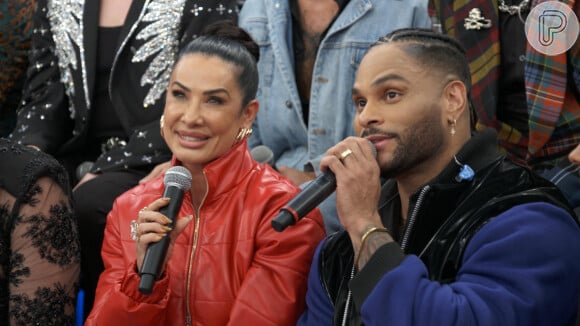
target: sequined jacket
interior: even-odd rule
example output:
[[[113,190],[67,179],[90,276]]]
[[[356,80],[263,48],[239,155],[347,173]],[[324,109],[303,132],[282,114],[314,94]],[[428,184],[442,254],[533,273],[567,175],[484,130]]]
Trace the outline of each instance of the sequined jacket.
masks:
[[[109,84],[109,94],[126,135],[127,146],[110,151],[98,158],[92,172],[123,169],[151,165],[170,160],[171,155],[159,133],[159,121],[164,105],[163,95],[167,86],[176,53],[183,46],[208,24],[216,20],[227,19],[237,20],[238,6],[236,0],[213,1],[209,4],[183,0],[134,0],[122,29],[111,72]],[[36,145],[44,151],[62,157],[83,147],[86,142],[96,73],[97,40],[99,0],[39,0],[34,20],[30,66],[24,92],[17,119],[17,125],[11,137],[20,143]]]
[[[155,285],[151,295],[142,295],[138,290],[140,277],[136,272],[136,246],[130,235],[130,221],[136,218],[139,210],[163,195],[163,177],[159,177],[124,194],[117,199],[108,217],[102,253],[105,269],[99,280],[95,304],[86,325],[295,325],[298,317],[304,309],[307,277],[314,250],[325,234],[320,213],[316,209],[294,226],[280,233],[272,228],[271,221],[281,208],[300,190],[266,164],[259,164],[251,158],[246,142],[242,142],[227,153],[204,168],[208,189],[206,196],[198,209],[194,209],[189,191],[185,194],[179,217],[193,215],[193,219],[177,239],[163,276]]]

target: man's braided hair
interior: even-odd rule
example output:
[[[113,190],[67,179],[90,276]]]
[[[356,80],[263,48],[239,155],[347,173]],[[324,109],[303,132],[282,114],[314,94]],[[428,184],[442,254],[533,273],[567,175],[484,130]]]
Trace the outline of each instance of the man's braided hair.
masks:
[[[471,76],[465,50],[457,40],[450,36],[433,31],[429,29],[409,28],[405,28],[396,30],[382,37],[370,47],[390,43],[401,43],[401,48],[405,53],[414,58],[417,62],[430,69],[437,69],[443,73],[454,76],[460,81],[464,83],[466,87],[469,106],[471,129],[474,130],[477,119],[477,116],[472,104],[470,95],[471,87]]]

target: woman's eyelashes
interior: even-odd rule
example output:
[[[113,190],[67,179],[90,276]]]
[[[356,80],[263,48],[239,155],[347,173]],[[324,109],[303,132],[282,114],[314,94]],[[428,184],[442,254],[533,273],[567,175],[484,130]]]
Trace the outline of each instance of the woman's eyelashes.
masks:
[[[207,101],[208,103],[213,104],[220,105],[225,103],[225,100],[220,97],[214,96],[210,96]]]
[[[185,93],[181,90],[177,89],[173,89],[171,93],[174,98],[184,98],[186,97]]]

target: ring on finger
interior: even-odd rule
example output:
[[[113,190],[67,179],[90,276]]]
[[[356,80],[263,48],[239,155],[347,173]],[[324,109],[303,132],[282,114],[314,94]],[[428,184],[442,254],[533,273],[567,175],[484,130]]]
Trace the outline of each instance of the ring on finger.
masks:
[[[138,242],[140,238],[139,225],[139,224],[136,220],[132,220],[130,226],[130,233],[132,240],[136,241]]]
[[[339,159],[342,161],[347,157],[353,153],[351,149],[346,149],[346,150],[342,152],[339,156]]]

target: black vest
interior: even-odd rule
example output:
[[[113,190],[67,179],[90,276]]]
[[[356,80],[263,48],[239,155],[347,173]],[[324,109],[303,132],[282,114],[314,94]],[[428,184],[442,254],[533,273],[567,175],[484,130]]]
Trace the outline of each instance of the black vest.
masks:
[[[490,164],[477,172],[473,180],[469,182],[436,182],[429,184],[430,188],[420,208],[413,230],[421,230],[421,232],[411,232],[405,254],[417,255],[426,265],[431,280],[446,283],[453,282],[461,265],[464,250],[474,234],[496,216],[514,206],[530,202],[547,202],[563,208],[575,216],[562,195],[554,185],[525,168],[506,160],[503,156],[499,156]],[[354,254],[348,233],[342,231],[329,236],[320,254],[319,265],[321,282],[334,306],[334,326],[342,324],[349,289],[348,285],[351,278]],[[348,325],[363,325],[360,316],[360,307],[355,307],[351,299],[348,316]],[[394,180],[383,185],[383,191],[394,186]],[[410,210],[416,203],[417,195],[411,197]],[[387,207],[378,210],[382,217],[388,211]]]

